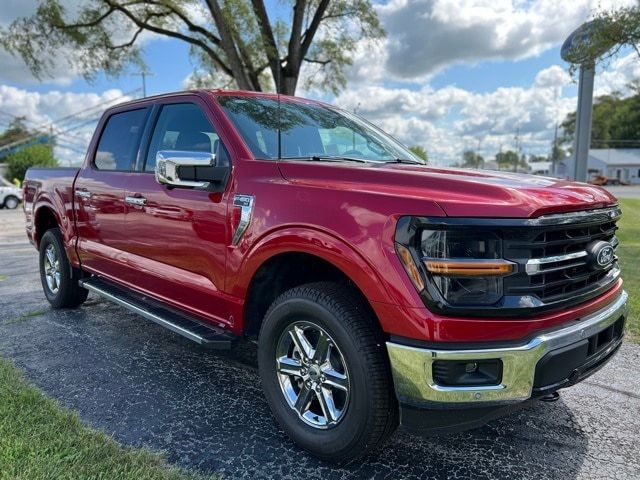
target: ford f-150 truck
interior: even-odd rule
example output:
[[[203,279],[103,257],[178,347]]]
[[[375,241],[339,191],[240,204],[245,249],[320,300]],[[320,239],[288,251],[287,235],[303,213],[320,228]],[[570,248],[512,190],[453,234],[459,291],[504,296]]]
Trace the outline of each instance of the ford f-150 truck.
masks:
[[[621,214],[615,198],[598,186],[509,173],[428,167],[392,137],[356,115],[317,101],[251,92],[200,90],[145,98],[108,109],[99,122],[81,169],[29,169],[23,186],[28,238],[38,248],[43,291],[53,308],[79,307],[91,291],[198,343],[215,348],[231,348],[237,341],[255,341],[263,390],[274,417],[291,439],[317,456],[333,462],[347,462],[383,444],[400,424],[429,433],[474,427],[536,399],[554,400],[559,389],[578,383],[608,362],[622,343],[627,304],[616,256],[616,223]]]

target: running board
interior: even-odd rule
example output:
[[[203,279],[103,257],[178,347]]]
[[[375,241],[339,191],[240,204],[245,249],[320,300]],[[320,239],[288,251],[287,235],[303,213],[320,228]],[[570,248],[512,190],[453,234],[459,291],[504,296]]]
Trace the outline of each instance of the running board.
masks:
[[[94,277],[79,280],[80,286],[103,297],[104,298],[195,342],[213,349],[229,350],[232,346],[236,337],[222,329],[207,324],[192,317],[186,315],[151,299],[147,296],[125,289],[105,280]]]

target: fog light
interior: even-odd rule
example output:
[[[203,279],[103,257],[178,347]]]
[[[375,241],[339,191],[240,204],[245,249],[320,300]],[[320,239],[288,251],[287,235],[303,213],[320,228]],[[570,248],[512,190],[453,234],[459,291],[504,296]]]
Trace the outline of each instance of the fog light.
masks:
[[[486,360],[438,360],[434,362],[432,368],[433,379],[436,384],[443,386],[486,386],[499,385],[502,380],[502,371],[503,367],[501,359],[488,359]]]
[[[476,370],[477,372],[478,367],[477,363],[473,362],[469,363],[468,362],[465,366],[465,372],[468,373],[474,373]]]

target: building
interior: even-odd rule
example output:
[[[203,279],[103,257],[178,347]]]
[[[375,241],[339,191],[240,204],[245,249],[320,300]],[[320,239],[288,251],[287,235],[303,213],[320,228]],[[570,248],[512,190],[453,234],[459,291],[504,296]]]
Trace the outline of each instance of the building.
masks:
[[[631,149],[590,149],[588,158],[587,169],[589,180],[600,175],[632,184],[640,184],[640,148],[633,148]],[[570,178],[573,172],[574,157],[568,157],[557,164],[555,176],[562,178]]]

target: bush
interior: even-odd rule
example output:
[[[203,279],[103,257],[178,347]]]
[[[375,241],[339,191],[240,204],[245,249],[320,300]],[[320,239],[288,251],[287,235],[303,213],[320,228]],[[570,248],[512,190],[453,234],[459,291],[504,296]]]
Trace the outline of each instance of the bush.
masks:
[[[49,145],[34,145],[20,150],[6,157],[5,162],[8,167],[7,177],[10,179],[16,179],[23,180],[27,169],[34,166],[49,167],[54,167],[59,165],[53,156],[53,148]]]

